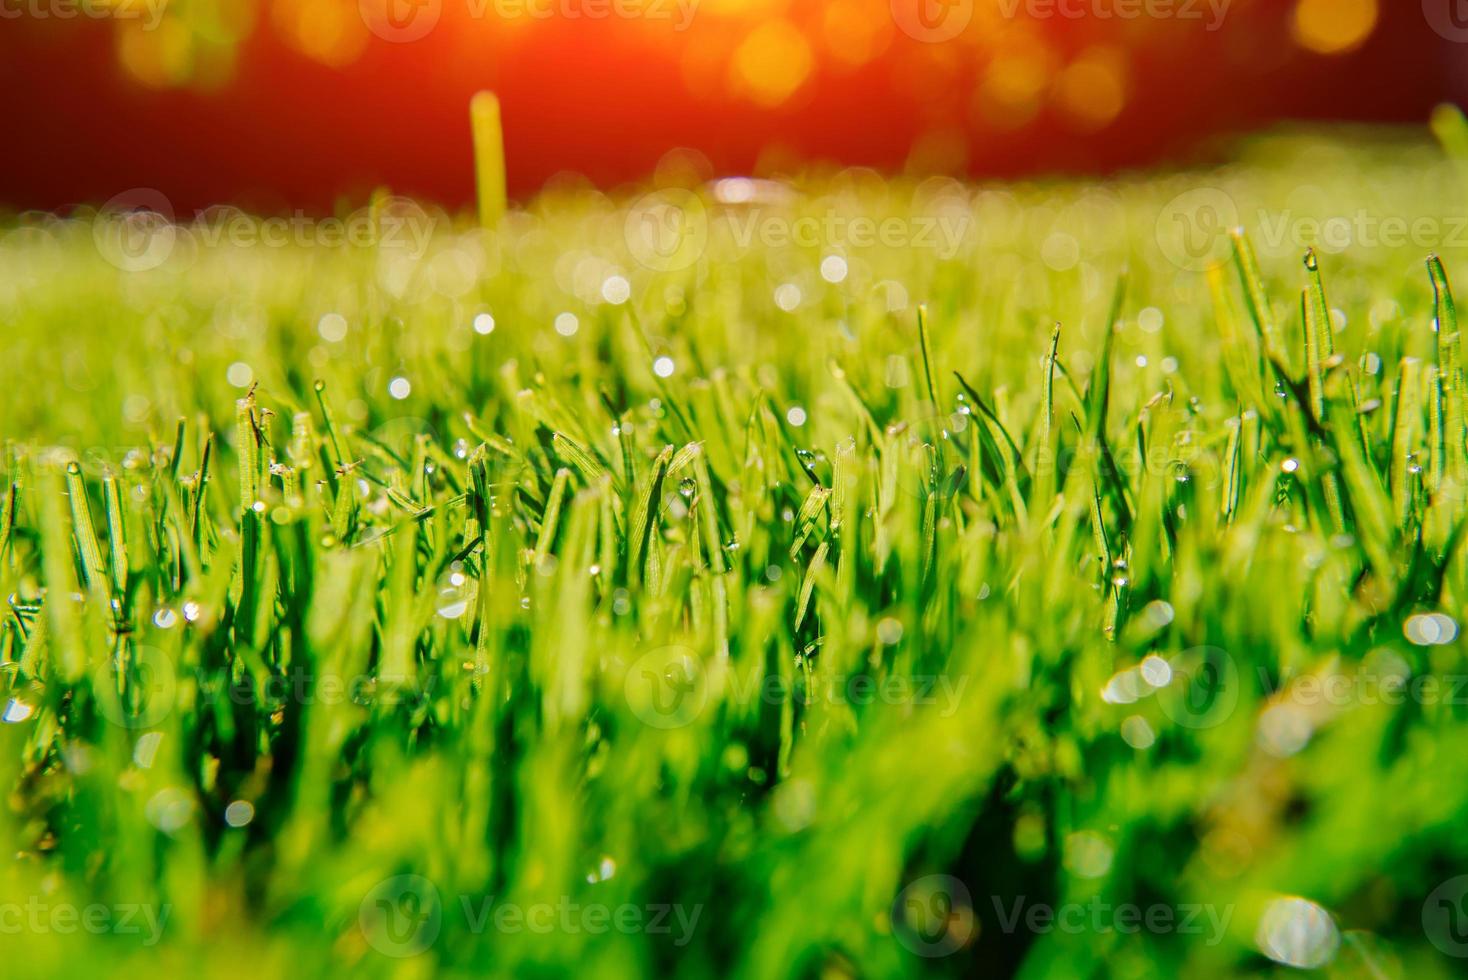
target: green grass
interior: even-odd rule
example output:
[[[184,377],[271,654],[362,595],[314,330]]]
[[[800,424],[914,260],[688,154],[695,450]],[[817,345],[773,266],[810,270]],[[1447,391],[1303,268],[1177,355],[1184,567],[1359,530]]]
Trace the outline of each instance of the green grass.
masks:
[[[1421,136],[1368,132],[1260,139],[1212,173],[999,186],[816,173],[752,206],[696,195],[712,226],[698,262],[647,253],[645,238],[700,219],[565,181],[517,210],[451,217],[379,194],[365,213],[376,243],[210,244],[206,228],[185,229],[156,268],[117,268],[118,219],[11,217],[0,235],[0,432],[6,439],[0,530],[0,787],[0,945],[7,975],[299,975],[352,969],[370,976],[877,976],[949,974],[1200,976],[1288,971],[1263,954],[1363,977],[1455,975],[1454,878],[1468,872],[1468,676],[1458,624],[1468,623],[1468,389],[1450,283],[1468,281],[1461,164]],[[1332,242],[1297,219],[1357,214],[1407,223],[1406,242]],[[887,239],[863,245],[829,216],[889,221]],[[1434,121],[1444,146],[1468,143],[1450,113]],[[922,228],[959,230],[953,250],[931,244]],[[815,237],[780,244],[784,227],[816,227]]]

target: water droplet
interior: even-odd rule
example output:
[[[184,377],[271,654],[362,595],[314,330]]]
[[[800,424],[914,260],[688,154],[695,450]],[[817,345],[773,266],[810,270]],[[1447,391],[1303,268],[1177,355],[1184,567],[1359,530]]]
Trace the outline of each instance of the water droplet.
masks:
[[[1073,874],[1083,878],[1100,878],[1107,874],[1111,867],[1114,855],[1114,849],[1111,843],[1100,834],[1089,831],[1082,831],[1071,834],[1066,840],[1064,851],[1064,864]]]
[[[33,706],[12,697],[7,703],[4,710],[0,715],[0,721],[12,724],[21,722],[31,717],[34,710]]]
[[[586,880],[590,883],[595,883],[607,880],[615,876],[617,868],[616,861],[609,856],[603,856],[596,869],[589,873]]]
[[[179,788],[165,788],[154,795],[145,806],[145,814],[150,823],[165,833],[174,833],[182,829],[190,820],[193,808],[193,802],[189,795]]]
[[[1416,614],[1407,619],[1403,627],[1404,634],[1411,644],[1422,646],[1445,645],[1453,642],[1458,633],[1458,624],[1450,617],[1441,613]]]
[[[1139,715],[1131,715],[1124,719],[1120,727],[1120,733],[1124,741],[1131,747],[1138,750],[1144,750],[1151,747],[1155,742],[1155,734],[1146,719]]]
[[[1296,754],[1308,744],[1313,731],[1312,719],[1298,706],[1288,702],[1281,702],[1269,706],[1261,713],[1258,724],[1257,742],[1266,752],[1279,758],[1286,758]]]
[[[244,800],[234,800],[225,808],[224,819],[227,825],[234,828],[244,827],[254,819],[255,809],[253,804]]]
[[[1166,659],[1156,654],[1149,654],[1141,663],[1138,668],[1141,678],[1150,686],[1154,688],[1163,688],[1172,680],[1172,667]]]
[[[1278,963],[1301,969],[1318,969],[1333,960],[1339,947],[1340,938],[1338,929],[1329,913],[1316,903],[1300,897],[1284,896],[1272,900],[1265,909],[1256,932],[1256,942],[1261,952]]]
[[[848,272],[848,266],[846,260],[838,255],[831,255],[824,258],[821,263],[820,270],[822,278],[826,281],[833,284],[840,283],[846,279]]]

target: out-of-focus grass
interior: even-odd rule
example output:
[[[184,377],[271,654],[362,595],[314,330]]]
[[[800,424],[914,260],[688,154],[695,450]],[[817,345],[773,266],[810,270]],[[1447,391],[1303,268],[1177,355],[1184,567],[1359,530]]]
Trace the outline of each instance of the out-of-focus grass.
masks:
[[[9,976],[191,969],[213,977],[353,969],[368,975],[900,975],[909,972],[1207,976],[1312,964],[1352,977],[1454,974],[1468,860],[1467,674],[1457,628],[1467,614],[1465,380],[1448,282],[1468,257],[1458,170],[1432,144],[1361,134],[1260,141],[1219,172],[1096,183],[980,187],[843,172],[788,185],[742,182],[611,195],[565,185],[483,226],[382,195],[352,225],[366,236],[336,247],[315,224],[285,231],[224,211],[170,230],[114,216],[13,217],[0,241],[0,417],[7,487],[0,512],[0,786],[0,943]]]

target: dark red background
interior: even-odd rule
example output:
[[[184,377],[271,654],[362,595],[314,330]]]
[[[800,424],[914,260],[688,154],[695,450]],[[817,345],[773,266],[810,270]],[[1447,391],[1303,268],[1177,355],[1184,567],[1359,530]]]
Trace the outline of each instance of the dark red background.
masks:
[[[353,64],[339,69],[317,64],[281,42],[265,17],[240,49],[234,78],[217,91],[149,90],[130,79],[118,64],[110,24],[0,21],[0,207],[58,209],[140,186],[160,189],[182,210],[224,201],[262,209],[329,209],[343,196],[360,200],[373,185],[460,205],[473,197],[466,101],[480,87],[494,87],[503,101],[511,193],[524,196],[561,170],[581,172],[603,186],[645,176],[670,147],[694,146],[722,173],[748,172],[771,143],[798,158],[899,169],[915,139],[935,126],[964,126],[971,174],[1005,176],[1042,172],[1094,172],[1207,155],[1223,137],[1289,118],[1422,123],[1433,105],[1462,93],[1468,46],[1450,44],[1428,30],[1416,0],[1384,0],[1380,24],[1367,44],[1350,54],[1325,56],[1304,52],[1289,37],[1289,1],[1260,0],[1234,13],[1219,32],[1190,31],[1176,41],[1128,48],[1135,79],[1124,115],[1101,132],[1080,133],[1046,112],[1019,132],[987,132],[965,112],[978,66],[964,63],[928,66],[929,47],[900,36],[876,61],[843,74],[822,63],[793,100],[773,110],[731,97],[712,101],[686,93],[676,53],[687,37],[629,31],[614,23],[559,21],[533,25],[534,36],[475,56],[448,30],[407,46],[373,41]],[[1066,23],[1049,28],[1061,50],[1096,42],[1103,26]]]

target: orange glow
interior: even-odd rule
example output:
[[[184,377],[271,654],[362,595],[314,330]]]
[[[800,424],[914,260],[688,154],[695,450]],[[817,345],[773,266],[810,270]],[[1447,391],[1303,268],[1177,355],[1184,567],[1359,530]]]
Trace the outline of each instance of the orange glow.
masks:
[[[1056,57],[1043,45],[1036,41],[1009,46],[988,65],[975,97],[975,109],[982,121],[1007,129],[1014,129],[1029,123],[1039,111],[1043,98],[1056,69]]]
[[[155,30],[146,30],[139,21],[128,22],[119,32],[117,37],[119,61],[130,76],[146,87],[160,89],[180,86],[190,81],[194,66],[194,36],[181,22],[166,17]]]
[[[1127,97],[1127,66],[1125,58],[1119,51],[1107,48],[1094,48],[1085,52],[1063,70],[1059,79],[1056,95],[1059,103],[1080,129],[1099,130],[1114,121],[1124,108]]]
[[[773,20],[763,24],[750,33],[736,51],[730,69],[730,87],[735,92],[746,96],[758,104],[768,107],[778,106],[788,100],[809,77],[813,64],[812,52],[804,36],[787,20]]]
[[[1339,54],[1355,49],[1365,42],[1375,28],[1378,18],[1377,0],[1299,0],[1294,12],[1293,31],[1298,43],[1309,50],[1323,54]]]
[[[331,67],[345,67],[360,57],[368,40],[368,32],[354,0],[275,0],[272,11],[274,23],[283,37],[301,52],[314,60]]]

